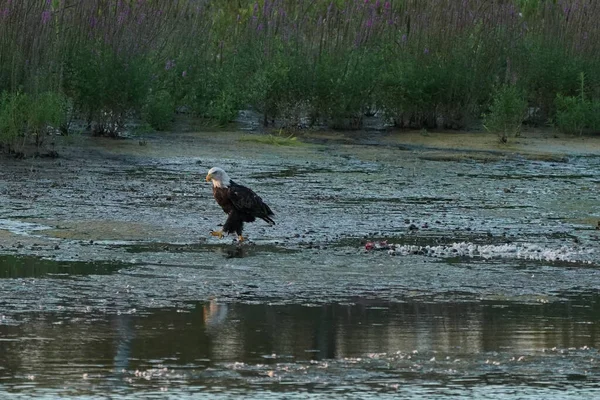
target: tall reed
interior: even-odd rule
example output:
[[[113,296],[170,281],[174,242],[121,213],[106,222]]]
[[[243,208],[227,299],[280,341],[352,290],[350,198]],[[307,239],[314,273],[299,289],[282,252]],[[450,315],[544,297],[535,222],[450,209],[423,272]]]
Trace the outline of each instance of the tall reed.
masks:
[[[588,96],[600,99],[600,3],[593,0],[306,0],[240,0],[236,1],[184,0],[0,0],[0,92],[38,94],[50,91],[69,97],[73,111],[95,122],[104,118],[123,120],[130,113],[145,110],[165,110],[184,105],[196,113],[225,122],[234,117],[240,108],[253,107],[262,113],[264,124],[280,117],[295,120],[308,115],[312,122],[323,121],[335,126],[341,120],[349,120],[351,126],[359,126],[364,113],[382,112],[399,126],[424,127],[462,127],[480,116],[490,106],[495,88],[505,85],[519,86],[530,106],[539,110],[542,123],[555,114],[555,97],[578,94],[578,74],[585,74]],[[105,125],[116,121],[99,121]]]

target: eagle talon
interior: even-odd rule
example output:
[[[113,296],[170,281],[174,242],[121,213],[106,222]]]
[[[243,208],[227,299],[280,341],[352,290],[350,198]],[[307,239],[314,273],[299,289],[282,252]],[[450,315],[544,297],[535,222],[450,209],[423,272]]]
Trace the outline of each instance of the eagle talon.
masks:
[[[210,231],[210,235],[217,237],[220,239],[224,238],[222,237],[224,236],[222,231]]]
[[[245,238],[241,235],[239,235],[238,238],[238,242],[240,242],[240,243],[245,241]]]

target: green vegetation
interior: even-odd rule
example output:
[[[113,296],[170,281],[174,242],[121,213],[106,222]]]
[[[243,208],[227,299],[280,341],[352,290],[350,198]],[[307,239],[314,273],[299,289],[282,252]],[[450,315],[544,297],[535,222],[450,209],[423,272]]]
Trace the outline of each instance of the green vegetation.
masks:
[[[499,138],[502,143],[507,143],[509,135],[520,136],[522,125],[527,113],[527,103],[523,95],[517,87],[510,85],[503,85],[495,91],[489,113],[484,115],[484,126],[487,130],[498,134]]]
[[[579,92],[577,96],[569,96],[557,95],[556,102],[556,116],[555,121],[557,128],[564,132],[574,134],[581,134],[586,130],[600,131],[600,99],[590,100],[586,94],[585,80],[585,76],[582,72],[579,77],[580,83]]]
[[[159,131],[167,130],[171,125],[173,117],[173,112],[176,106],[171,94],[168,91],[164,90],[155,93],[151,93],[147,96],[146,103],[143,108],[142,112],[144,121],[151,127]]]
[[[223,124],[235,118],[240,109],[251,108],[259,112],[265,125],[282,118],[290,127],[302,121],[342,128],[361,128],[365,113],[379,112],[398,127],[461,129],[484,116],[487,128],[503,135],[518,132],[517,118],[523,102],[537,113],[528,123],[547,124],[549,120],[565,132],[598,132],[597,111],[600,97],[600,7],[594,2],[539,0],[392,0],[309,1],[271,0],[207,1],[101,0],[77,1],[71,0],[0,0],[0,93],[5,93],[0,107],[0,143],[6,149],[42,143],[49,126],[67,128],[66,120],[86,120],[94,134],[117,136],[128,118],[139,117],[158,131],[169,129],[176,107]],[[35,111],[36,117],[19,115],[35,99],[43,99],[50,112]],[[585,95],[582,89],[580,76],[585,76]]]
[[[27,142],[33,142],[38,147],[42,145],[45,137],[57,130],[65,123],[66,118],[67,100],[59,93],[45,92],[34,95],[24,94],[20,92],[10,93],[4,92],[0,98],[0,142],[6,149],[10,153],[22,156]]]
[[[246,142],[253,142],[257,143],[273,145],[282,146],[295,146],[302,145],[302,142],[298,141],[296,136],[292,134],[286,135],[281,130],[275,135],[271,134],[263,135],[251,135],[249,134],[242,137],[239,141]]]

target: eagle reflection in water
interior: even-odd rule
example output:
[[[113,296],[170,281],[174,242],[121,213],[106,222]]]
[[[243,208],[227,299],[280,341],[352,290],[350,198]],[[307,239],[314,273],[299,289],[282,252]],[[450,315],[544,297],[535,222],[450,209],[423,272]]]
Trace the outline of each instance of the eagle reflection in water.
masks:
[[[228,307],[226,303],[218,303],[215,299],[211,299],[208,304],[203,305],[203,318],[205,325],[207,329],[216,329],[226,321],[228,313]]]

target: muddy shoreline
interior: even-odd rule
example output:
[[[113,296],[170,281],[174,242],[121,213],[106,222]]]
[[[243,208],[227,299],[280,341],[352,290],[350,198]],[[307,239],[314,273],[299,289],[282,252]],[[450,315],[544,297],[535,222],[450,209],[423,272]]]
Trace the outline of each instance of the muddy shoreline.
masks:
[[[80,136],[60,139],[58,159],[1,159],[0,206],[0,293],[0,378],[0,393],[46,396],[75,395],[85,399],[108,393],[117,398],[205,395],[209,398],[246,396],[338,398],[354,393],[361,397],[470,395],[483,398],[502,398],[515,391],[536,398],[564,398],[566,388],[575,398],[589,396],[597,383],[600,322],[595,311],[600,303],[599,201],[600,141],[594,138],[555,138],[533,132],[506,147],[478,134],[369,133],[364,135],[319,132],[300,136],[298,146],[273,146],[240,139],[253,133],[220,131],[154,134],[135,139],[115,140]],[[240,246],[231,237],[220,241],[207,234],[225,219],[203,177],[208,168],[221,165],[238,181],[255,189],[275,212],[277,225],[248,224],[245,233],[251,241]]]
[[[55,147],[62,156],[58,159],[2,160],[3,182],[0,190],[3,216],[15,220],[15,227],[0,227],[4,247],[10,247],[20,239],[29,244],[31,238],[19,235],[20,230],[38,231],[39,243],[48,243],[48,239],[81,240],[140,240],[185,242],[204,241],[209,211],[212,223],[221,223],[207,186],[200,178],[211,165],[225,165],[248,184],[258,184],[278,195],[277,188],[296,178],[311,175],[321,178],[327,174],[360,175],[377,185],[378,172],[397,161],[397,171],[406,178],[399,185],[418,185],[417,190],[428,189],[427,173],[432,172],[431,180],[435,181],[437,169],[474,163],[467,171],[477,170],[476,165],[512,163],[516,166],[539,162],[566,164],[573,158],[594,158],[600,155],[600,138],[557,137],[537,132],[527,134],[508,145],[499,144],[494,136],[477,133],[372,133],[361,135],[357,133],[319,132],[299,136],[305,145],[300,147],[271,146],[239,140],[245,133],[221,131],[217,132],[147,134],[143,139],[144,146],[139,139],[116,140],[90,137],[59,138]],[[344,202],[340,195],[322,193],[335,187],[323,187],[323,180],[318,180],[305,200]],[[275,234],[283,241],[300,242],[292,239],[299,234],[304,235],[313,229],[305,228]],[[449,201],[453,199],[433,196],[422,197],[425,203]],[[405,218],[395,222],[401,232],[411,216],[408,211]],[[513,180],[508,174],[492,174],[489,179]],[[597,216],[592,212],[583,223],[595,224]],[[291,201],[288,191],[275,200]],[[339,238],[335,233],[326,232],[325,239]],[[355,236],[376,233],[360,230]],[[309,235],[313,242],[320,242],[311,231]],[[157,214],[168,222],[157,223]],[[285,214],[287,205],[283,204],[280,211]],[[506,185],[505,193],[511,193],[510,185]],[[186,211],[190,217],[178,218]],[[392,197],[380,201],[397,201]],[[139,217],[145,213],[154,218]],[[360,181],[350,181],[361,187]]]

